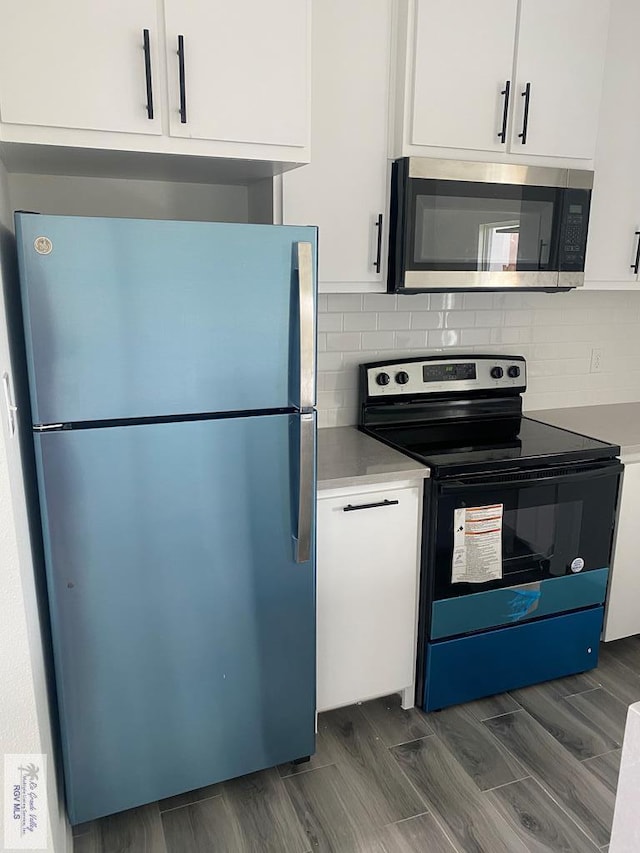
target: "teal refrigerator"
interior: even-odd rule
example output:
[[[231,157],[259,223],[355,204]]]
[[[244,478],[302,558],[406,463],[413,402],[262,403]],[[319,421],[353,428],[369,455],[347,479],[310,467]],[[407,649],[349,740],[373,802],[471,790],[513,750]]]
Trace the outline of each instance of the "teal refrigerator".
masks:
[[[16,222],[22,307],[68,812],[73,825],[314,753],[315,745],[315,493],[316,228],[73,217],[17,213]]]

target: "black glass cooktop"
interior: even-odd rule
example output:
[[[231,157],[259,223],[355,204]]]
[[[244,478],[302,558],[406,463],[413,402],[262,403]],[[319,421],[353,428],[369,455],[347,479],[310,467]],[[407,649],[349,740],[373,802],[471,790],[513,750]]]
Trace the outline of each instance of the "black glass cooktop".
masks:
[[[487,471],[546,466],[614,458],[621,452],[619,447],[525,417],[490,418],[474,421],[440,422],[407,426],[387,426],[374,428],[370,433],[399,450],[428,465],[432,470],[433,476],[449,476]]]

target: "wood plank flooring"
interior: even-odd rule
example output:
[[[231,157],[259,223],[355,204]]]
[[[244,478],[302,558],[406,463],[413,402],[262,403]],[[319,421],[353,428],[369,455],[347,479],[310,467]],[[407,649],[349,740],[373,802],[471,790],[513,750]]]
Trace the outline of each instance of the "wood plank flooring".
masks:
[[[609,840],[627,705],[640,699],[640,636],[601,646],[601,665],[594,671],[425,715],[420,710],[402,711],[398,695],[320,715],[316,755],[305,765],[284,765],[75,827],[74,853],[368,853],[605,853]]]

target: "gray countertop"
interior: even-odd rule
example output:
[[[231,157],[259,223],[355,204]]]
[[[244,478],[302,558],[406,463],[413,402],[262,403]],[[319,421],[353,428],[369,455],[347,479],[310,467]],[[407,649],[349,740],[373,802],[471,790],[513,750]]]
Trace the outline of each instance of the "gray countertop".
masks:
[[[640,401],[632,403],[608,404],[579,407],[525,412],[527,416],[601,440],[620,445],[622,458],[640,453]]]
[[[318,429],[318,489],[323,490],[381,483],[412,479],[418,480],[427,478],[430,474],[429,468],[361,432],[355,426]]]

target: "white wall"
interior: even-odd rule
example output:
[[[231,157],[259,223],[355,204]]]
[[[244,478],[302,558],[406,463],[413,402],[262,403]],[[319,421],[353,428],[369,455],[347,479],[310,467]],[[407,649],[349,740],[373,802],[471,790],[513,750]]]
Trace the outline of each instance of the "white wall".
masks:
[[[7,753],[46,753],[49,761],[48,785],[49,811],[49,850],[58,853],[71,849],[70,834],[60,799],[54,756],[45,669],[45,662],[33,564],[31,552],[20,456],[17,436],[10,437],[7,427],[4,402],[0,402],[0,435],[0,755]],[[0,162],[0,284],[13,276],[11,254],[6,248],[11,239],[11,223],[6,172]],[[3,319],[0,323],[0,378],[6,370],[12,376],[6,324]],[[0,317],[6,317],[4,296],[0,286]]]
[[[535,293],[481,293],[398,295],[375,294],[319,296],[318,402],[320,427],[357,423],[357,365],[363,362],[442,352],[486,352],[524,355],[528,359],[529,381],[524,401],[527,410],[640,400],[640,291],[612,292],[573,291],[559,294]],[[602,373],[590,373],[591,353],[593,347],[603,348]]]
[[[140,218],[240,222],[249,222],[249,195],[247,186],[206,185],[172,182],[52,175],[10,174],[8,178],[11,204],[13,209],[27,210],[51,214],[97,216],[116,216]]]

